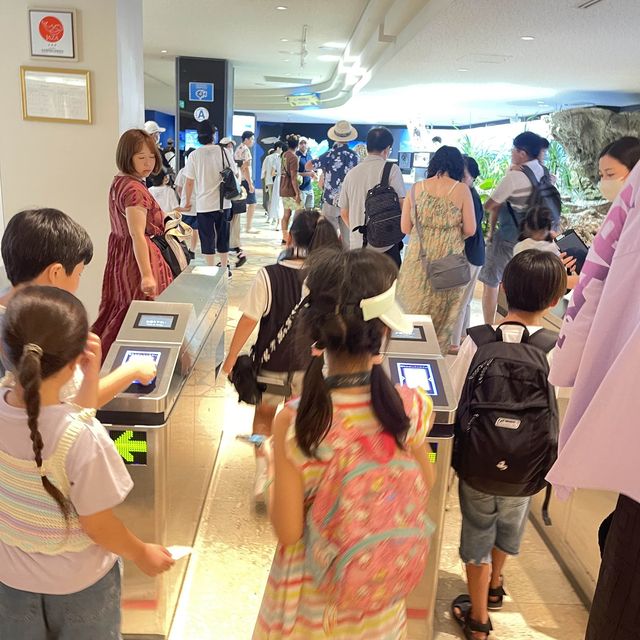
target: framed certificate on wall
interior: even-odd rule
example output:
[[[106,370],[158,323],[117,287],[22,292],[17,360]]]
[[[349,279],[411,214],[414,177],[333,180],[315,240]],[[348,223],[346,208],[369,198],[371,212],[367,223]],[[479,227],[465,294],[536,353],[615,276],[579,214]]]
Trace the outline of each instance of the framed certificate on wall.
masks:
[[[30,8],[28,12],[29,18],[30,48],[31,58],[53,58],[74,61],[78,60],[76,29],[76,14],[74,9],[48,9]]]
[[[90,76],[90,72],[85,70],[73,70],[65,69],[21,66],[20,69],[23,119],[27,120],[90,124],[92,122]]]

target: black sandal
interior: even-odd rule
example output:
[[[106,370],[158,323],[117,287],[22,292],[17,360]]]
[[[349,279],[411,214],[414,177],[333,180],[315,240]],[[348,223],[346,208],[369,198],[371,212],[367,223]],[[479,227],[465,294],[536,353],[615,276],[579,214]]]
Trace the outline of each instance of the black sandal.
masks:
[[[501,609],[503,605],[503,599],[507,594],[504,588],[504,579],[501,574],[500,579],[501,583],[499,587],[495,588],[489,588],[488,609],[492,611],[497,611]]]
[[[451,606],[451,612],[454,619],[460,626],[464,634],[466,640],[478,640],[474,633],[485,633],[485,640],[489,637],[490,633],[493,629],[490,619],[484,624],[475,620],[470,617],[471,608],[472,608],[470,596],[467,594],[462,594],[454,599]],[[460,610],[457,613],[456,609]]]

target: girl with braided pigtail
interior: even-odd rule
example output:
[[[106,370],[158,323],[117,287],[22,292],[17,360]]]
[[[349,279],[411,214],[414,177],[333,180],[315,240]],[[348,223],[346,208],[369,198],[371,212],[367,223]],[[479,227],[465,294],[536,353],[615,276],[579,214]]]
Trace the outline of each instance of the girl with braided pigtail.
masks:
[[[31,638],[90,640],[120,637],[120,571],[118,555],[131,560],[150,577],[168,569],[174,563],[168,551],[159,545],[145,544],[130,533],[112,511],[128,495],[133,483],[106,430],[95,419],[95,411],[59,402],[61,388],[72,378],[76,365],[97,355],[87,345],[89,329],[85,308],[72,294],[54,287],[28,286],[16,292],[7,306],[2,333],[2,354],[15,372],[16,386],[0,396],[0,640]]]
[[[311,362],[306,371],[301,398],[287,403],[274,421],[270,455],[272,480],[269,498],[269,514],[279,542],[253,636],[254,640],[294,638],[346,640],[378,640],[407,637],[406,611],[402,592],[405,575],[417,579],[406,557],[411,557],[419,568],[426,559],[428,533],[421,529],[428,492],[434,481],[425,440],[431,422],[432,402],[421,389],[395,388],[381,366],[381,351],[391,329],[407,332],[412,326],[395,303],[397,267],[386,255],[364,249],[347,252],[323,250],[307,259],[308,303],[300,313],[301,329],[314,341]],[[409,540],[413,534],[417,537],[407,556],[396,545],[399,539]],[[383,556],[388,560],[386,569],[375,562]],[[368,570],[372,569],[376,576],[369,582]],[[361,591],[362,598],[351,597]]]

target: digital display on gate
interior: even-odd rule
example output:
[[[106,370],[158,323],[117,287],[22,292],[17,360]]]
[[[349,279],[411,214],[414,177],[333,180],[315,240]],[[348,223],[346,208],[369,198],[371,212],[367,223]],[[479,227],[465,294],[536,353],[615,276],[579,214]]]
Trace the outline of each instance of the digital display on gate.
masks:
[[[419,341],[425,342],[426,340],[424,329],[421,325],[416,325],[410,333],[405,333],[398,331],[391,331],[391,339],[394,340]]]
[[[396,364],[399,380],[401,385],[405,385],[410,388],[421,387],[428,395],[433,396],[438,395],[438,391],[431,364],[427,363],[409,363],[399,362]]]
[[[158,351],[151,351],[136,349],[127,349],[124,354],[122,365],[132,361],[151,361],[158,367],[162,353]],[[142,384],[140,381],[136,380],[132,384]]]
[[[387,359],[390,376],[393,382],[411,388],[420,387],[431,397],[435,406],[447,406],[447,399],[441,374],[439,370],[439,361],[434,358],[389,355]]]
[[[157,314],[139,313],[134,324],[134,328],[173,330],[177,324],[178,314]]]

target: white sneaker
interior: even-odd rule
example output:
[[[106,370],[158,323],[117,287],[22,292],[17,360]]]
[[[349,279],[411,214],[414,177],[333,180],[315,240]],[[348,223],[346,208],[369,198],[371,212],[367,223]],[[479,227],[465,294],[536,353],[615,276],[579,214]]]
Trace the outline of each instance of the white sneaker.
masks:
[[[266,502],[265,491],[266,485],[268,481],[268,466],[266,456],[256,456],[256,465],[253,490],[255,502],[263,504]]]

